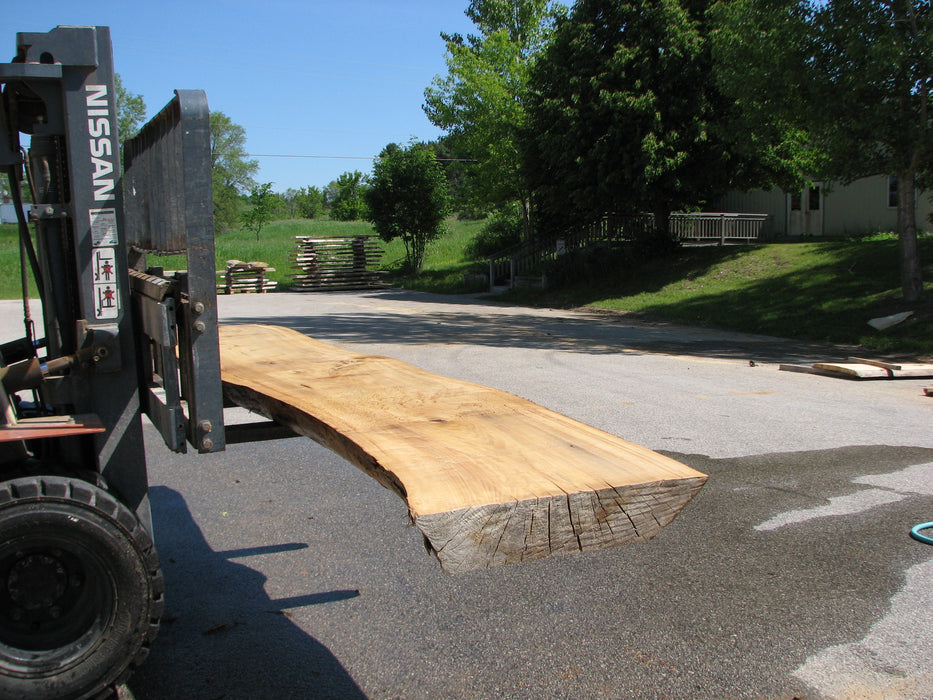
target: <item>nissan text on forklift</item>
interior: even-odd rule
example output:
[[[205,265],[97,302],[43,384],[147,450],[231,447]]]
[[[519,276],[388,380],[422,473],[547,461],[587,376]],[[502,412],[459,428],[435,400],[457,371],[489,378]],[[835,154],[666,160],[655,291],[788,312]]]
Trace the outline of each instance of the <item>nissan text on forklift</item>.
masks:
[[[14,60],[0,65],[0,155],[17,211],[23,273],[24,336],[0,347],[0,699],[110,698],[146,657],[160,625],[164,586],[153,538],[142,424],[144,412],[172,451],[217,452],[229,443],[274,437],[275,425],[261,424],[234,429],[224,427],[218,344],[212,217],[209,112],[203,91],[182,89],[124,148],[121,166],[110,33],[106,27],[61,26],[46,33],[19,33]],[[146,254],[187,254],[187,271],[171,273],[146,265]],[[32,318],[28,294],[30,275],[38,291],[42,320]],[[28,222],[23,215],[22,181],[35,203]]]

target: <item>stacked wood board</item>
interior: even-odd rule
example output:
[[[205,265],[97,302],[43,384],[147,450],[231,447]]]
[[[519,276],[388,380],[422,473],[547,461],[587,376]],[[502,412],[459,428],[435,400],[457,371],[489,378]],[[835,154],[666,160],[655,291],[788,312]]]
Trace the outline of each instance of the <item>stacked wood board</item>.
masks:
[[[332,449],[405,500],[411,517],[445,570],[457,572],[648,540],[668,524],[704,484],[708,476],[662,455],[502,391],[440,376],[393,359],[348,351],[277,326],[242,325],[221,327],[221,367],[225,399],[261,413]]]
[[[371,268],[377,266],[382,254],[382,247],[375,236],[359,236],[343,238],[319,238],[304,236],[295,236],[296,248],[290,255],[291,267],[299,271],[288,275],[295,279],[294,288],[301,291],[311,291],[345,289],[356,289],[382,286],[379,273]]]
[[[225,271],[216,273],[222,277],[222,281],[217,284],[217,291],[227,294],[240,293],[263,293],[275,290],[277,282],[268,278],[268,274],[276,270],[266,263],[257,261],[247,262],[236,260],[227,260]]]
[[[849,357],[846,362],[818,362],[811,365],[800,365],[784,364],[780,365],[780,370],[809,373],[851,379],[903,379],[933,377],[933,364],[923,363],[896,363],[856,357]]]

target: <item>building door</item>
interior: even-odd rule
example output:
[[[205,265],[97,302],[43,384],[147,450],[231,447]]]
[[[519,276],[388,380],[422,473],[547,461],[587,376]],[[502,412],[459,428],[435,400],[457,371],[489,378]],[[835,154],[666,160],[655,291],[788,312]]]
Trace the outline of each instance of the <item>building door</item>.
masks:
[[[801,192],[789,194],[787,198],[788,216],[788,235],[795,236],[821,236],[823,232],[823,196],[822,189],[817,186],[803,188]]]

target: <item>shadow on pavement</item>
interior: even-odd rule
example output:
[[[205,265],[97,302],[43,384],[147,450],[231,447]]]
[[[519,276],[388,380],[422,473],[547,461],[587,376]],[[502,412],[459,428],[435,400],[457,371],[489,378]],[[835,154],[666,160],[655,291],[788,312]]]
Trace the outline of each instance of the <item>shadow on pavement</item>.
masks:
[[[306,544],[292,543],[218,552],[210,548],[193,518],[182,495],[169,487],[157,486],[149,490],[154,518],[158,526],[158,547],[166,584],[166,608],[161,628],[147,661],[128,683],[137,698],[324,698],[362,700],[366,697],[332,652],[289,620],[289,609],[312,605],[332,603],[358,597],[358,590],[335,590],[276,600],[270,599],[264,589],[265,575],[238,561],[257,555],[305,549]]]
[[[786,339],[638,320],[624,314],[596,310],[534,313],[517,307],[485,302],[472,296],[448,296],[385,292],[365,295],[366,300],[404,302],[399,311],[372,308],[360,303],[358,312],[314,315],[226,315],[223,323],[263,323],[290,327],[319,339],[336,343],[456,344],[550,350],[596,354],[633,353],[657,353],[764,362],[811,362],[843,359],[850,352],[841,348]]]

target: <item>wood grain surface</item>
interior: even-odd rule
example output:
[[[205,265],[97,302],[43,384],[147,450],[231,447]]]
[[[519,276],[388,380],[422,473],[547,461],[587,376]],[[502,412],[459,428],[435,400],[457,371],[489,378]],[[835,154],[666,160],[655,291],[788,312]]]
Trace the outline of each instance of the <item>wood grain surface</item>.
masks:
[[[349,351],[282,327],[259,325],[234,325],[221,327],[221,370],[227,399],[278,421],[332,449],[404,499],[413,520],[446,571],[458,572],[650,539],[680,511],[705,483],[707,476],[658,453],[502,391],[434,374],[397,360]]]

